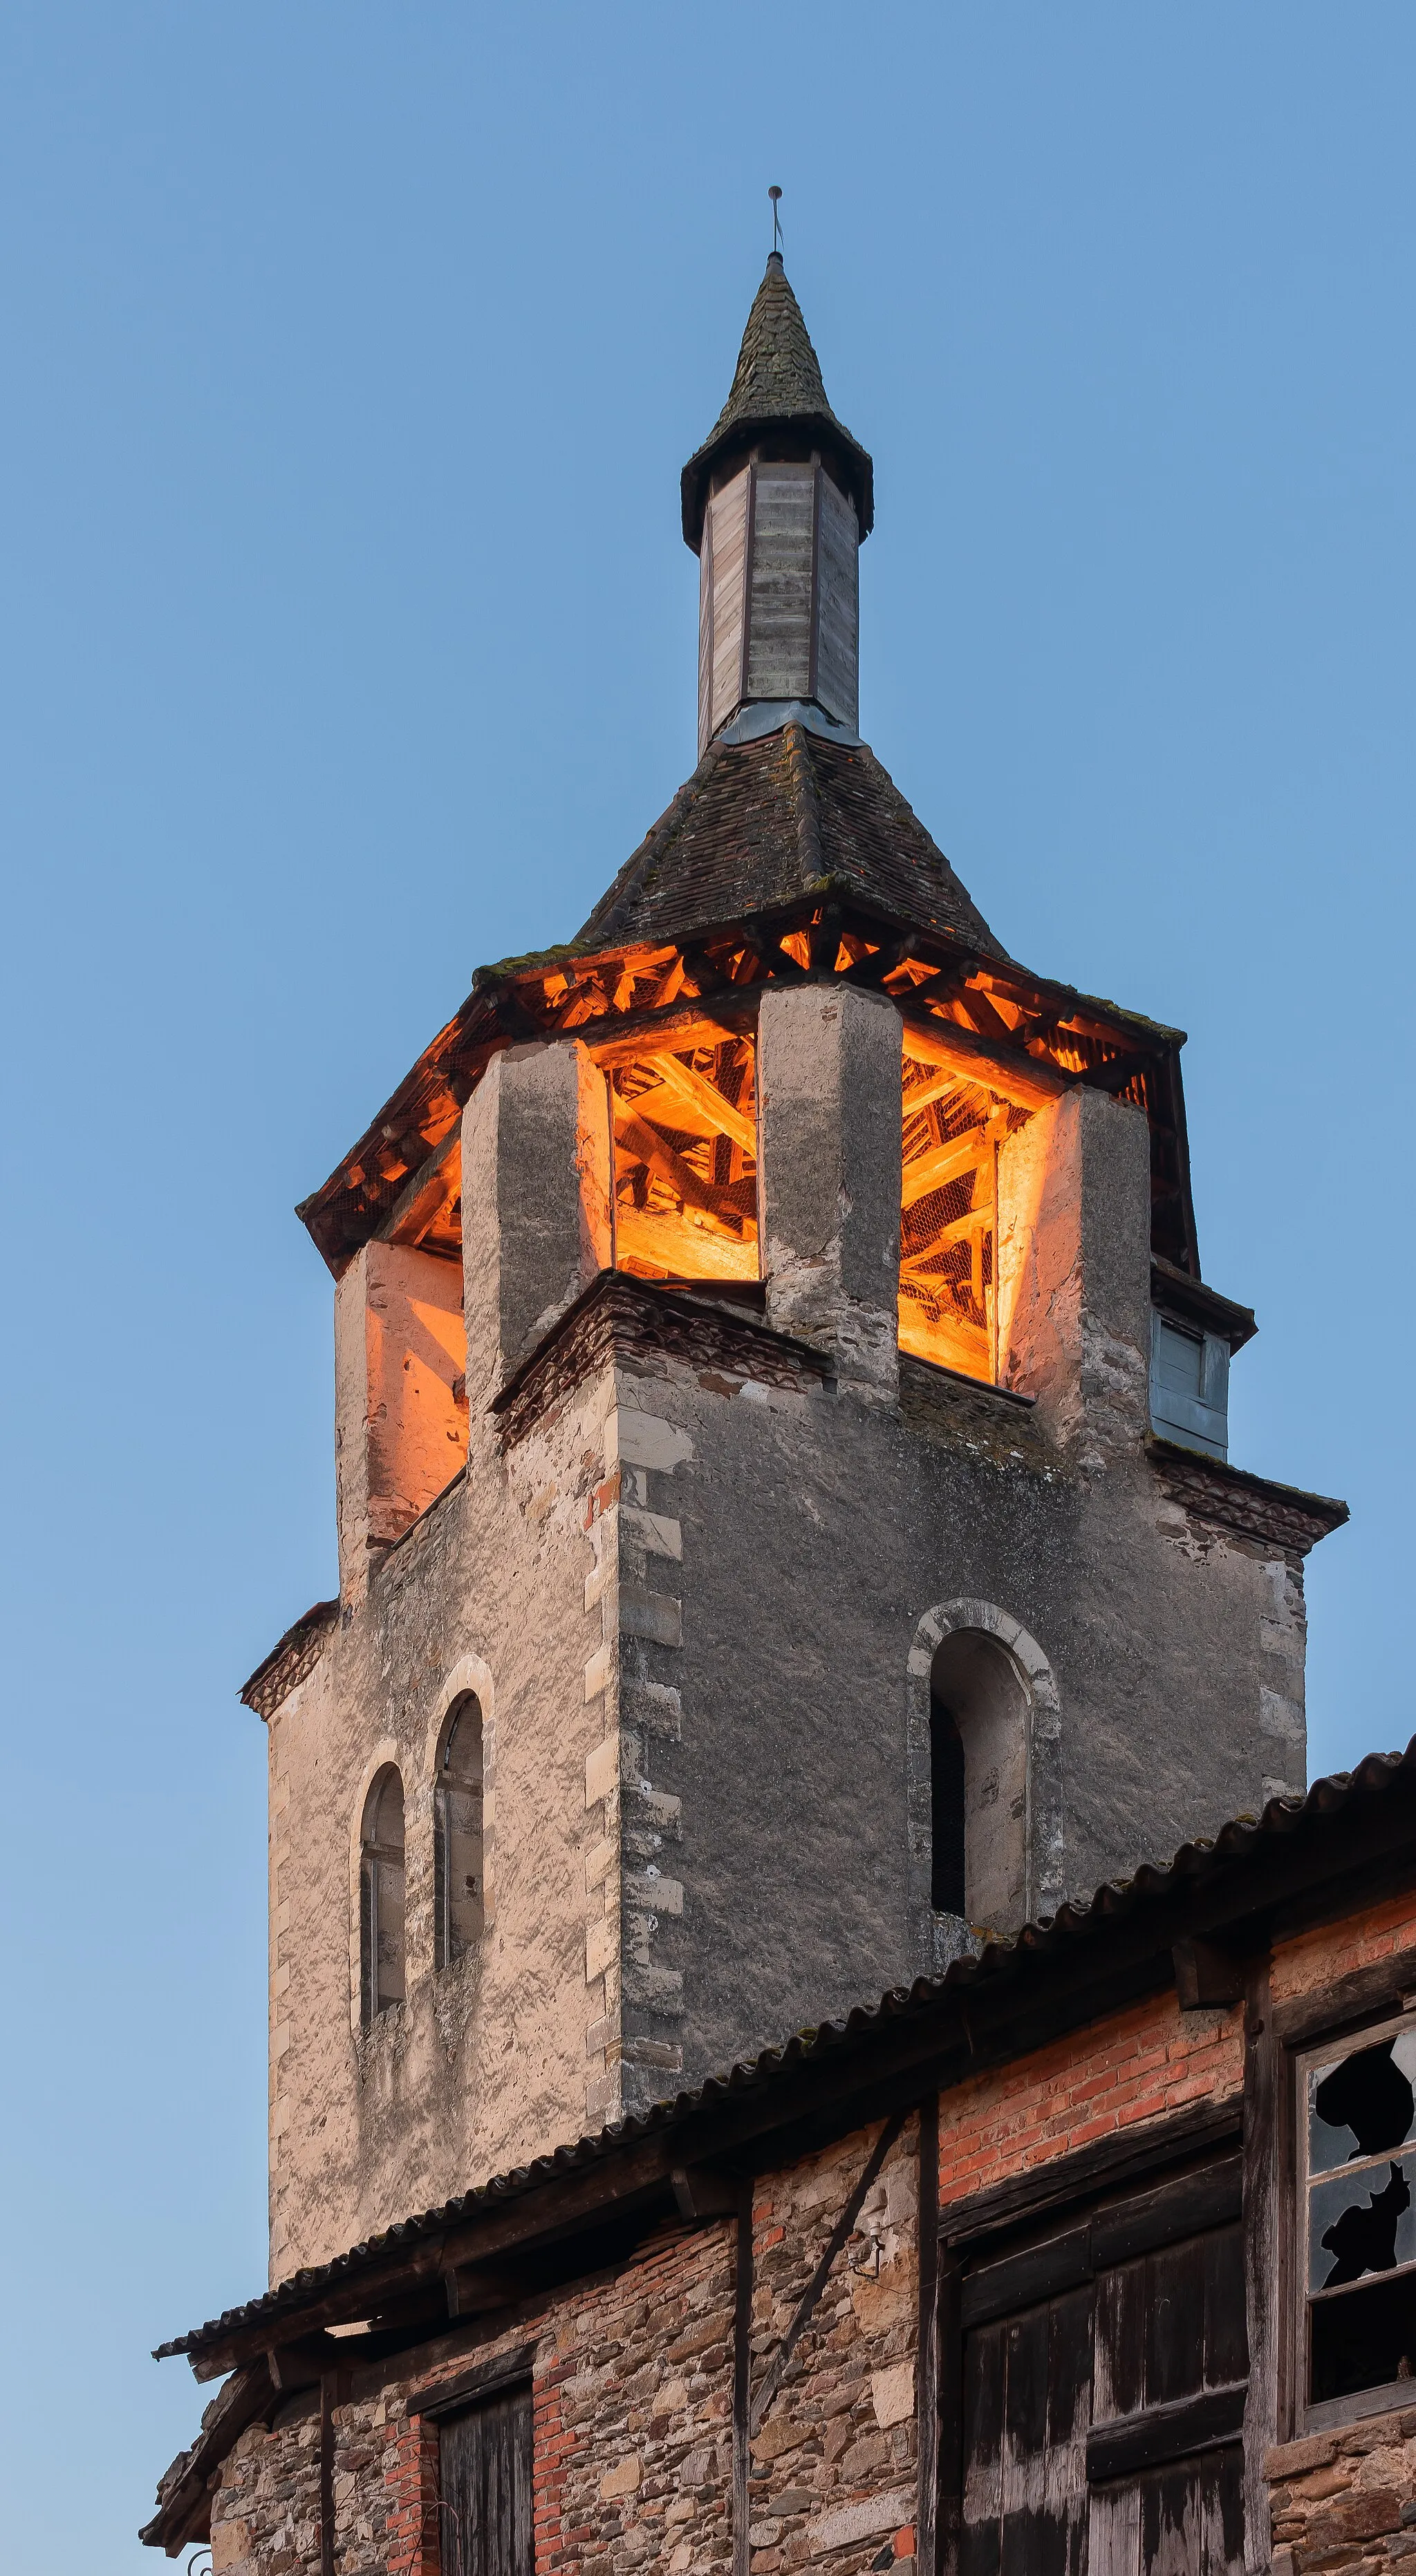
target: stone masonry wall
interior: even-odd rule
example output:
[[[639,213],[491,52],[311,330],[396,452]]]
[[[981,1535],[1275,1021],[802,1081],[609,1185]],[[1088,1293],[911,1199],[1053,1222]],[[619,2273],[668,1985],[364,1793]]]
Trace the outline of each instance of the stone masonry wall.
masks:
[[[915,2384],[918,2312],[918,2157],[913,2122],[896,2142],[862,2208],[858,2225],[832,2266],[823,2293],[752,2446],[749,2535],[751,2576],[772,2576],[809,2565],[840,2576],[883,2565],[914,2576],[917,2471]],[[847,2139],[759,2186],[754,2208],[753,2382],[759,2384],[879,2133],[872,2130]]]
[[[1272,2576],[1375,2576],[1416,2554],[1416,2411],[1415,2407],[1277,2446],[1267,2453],[1273,2525]]]
[[[735,2222],[721,2219],[695,2229],[667,2225],[621,2271],[599,2275],[514,2316],[479,2343],[464,2329],[399,2361],[399,2377],[355,2370],[333,2413],[336,2576],[439,2576],[435,2427],[408,2409],[411,2392],[532,2343],[536,2576],[629,2576],[649,2566],[673,2576],[725,2576],[732,2564],[732,2419]],[[914,2369],[917,2323],[917,2153],[907,2126],[866,2200],[751,2449],[750,2576],[808,2567],[839,2576],[886,2565],[913,2576],[916,2463]],[[321,2413],[313,2392],[241,2437],[225,2464],[212,2512],[215,2576],[318,2576]],[[879,2133],[872,2129],[761,2182],[754,2199],[753,2382],[760,2382]]]

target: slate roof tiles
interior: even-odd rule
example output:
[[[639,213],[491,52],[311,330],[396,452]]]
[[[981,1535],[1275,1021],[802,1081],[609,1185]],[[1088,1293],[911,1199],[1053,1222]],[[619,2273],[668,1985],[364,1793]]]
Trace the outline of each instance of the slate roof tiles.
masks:
[[[776,734],[738,745],[715,742],[591,913],[574,944],[581,951],[645,940],[685,940],[823,890],[848,894],[907,927],[952,935],[995,957],[1004,953],[948,862],[868,746],[846,747],[790,722]]]
[[[750,311],[729,396],[712,433],[684,467],[682,481],[684,536],[697,550],[710,472],[720,457],[751,443],[754,434],[790,424],[820,430],[835,448],[858,510],[862,537],[873,525],[873,467],[871,458],[836,417],[826,397],[819,362],[779,253],[773,252]]]

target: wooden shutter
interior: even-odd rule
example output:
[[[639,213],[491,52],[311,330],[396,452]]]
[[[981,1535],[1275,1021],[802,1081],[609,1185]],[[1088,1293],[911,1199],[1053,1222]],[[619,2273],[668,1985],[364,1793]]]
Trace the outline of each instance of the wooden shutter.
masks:
[[[1093,2420],[1087,2448],[1091,2487],[1090,2576],[1220,2576],[1244,2566],[1242,2431],[1247,2375],[1242,2228],[1234,2223],[1098,2271],[1096,2286]]]
[[[441,2576],[534,2576],[532,2501],[532,2402],[530,2389],[520,2387],[443,2419],[440,2426]]]
[[[966,2339],[964,2372],[965,2470],[962,2504],[960,2576],[1033,2576],[1080,2576],[1086,2565],[1087,2500],[1086,2449],[1091,2383],[1091,2291],[1089,2286],[971,2330]]]
[[[969,2267],[961,2286],[963,2438],[959,2576],[1211,2576],[1237,2576],[1244,2563],[1242,2428],[1248,2370],[1239,2158],[1229,2156],[1168,2183],[1111,2202],[1041,2240]]]

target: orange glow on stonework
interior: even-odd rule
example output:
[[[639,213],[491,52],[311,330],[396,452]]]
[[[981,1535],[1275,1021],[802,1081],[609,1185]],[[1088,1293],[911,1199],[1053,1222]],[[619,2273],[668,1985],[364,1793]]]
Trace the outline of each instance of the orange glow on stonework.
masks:
[[[907,1033],[903,1078],[903,1145],[899,1336],[902,1350],[990,1384],[999,1374],[997,1271],[997,1156],[999,1147],[1029,1113],[991,1089],[987,1069],[961,1054],[951,1061],[946,1048],[930,1045],[929,1061],[910,1052]]]

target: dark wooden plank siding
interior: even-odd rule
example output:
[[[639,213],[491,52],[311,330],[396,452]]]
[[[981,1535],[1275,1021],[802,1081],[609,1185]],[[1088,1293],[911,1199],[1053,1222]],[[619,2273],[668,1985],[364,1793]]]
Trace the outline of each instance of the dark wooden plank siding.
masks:
[[[967,2269],[960,2292],[962,2330],[960,2576],[1131,2576],[1238,2576],[1244,2562],[1243,2412],[1248,2358],[1243,2230],[1236,2217],[1237,2159],[1230,2158],[1143,2194],[1135,2193],[1030,2245]]]
[[[854,729],[858,722],[858,529],[853,506],[823,471],[820,478],[817,574],[816,694],[829,712]]]
[[[440,2426],[441,2576],[534,2576],[532,2493],[532,2402],[530,2388],[514,2389],[443,2420]]]
[[[713,516],[711,505],[705,513],[700,549],[700,600],[698,658],[698,702],[699,714],[698,745],[700,757],[713,731],[712,677],[713,671]]]
[[[810,689],[814,494],[814,468],[807,464],[759,463],[755,469],[755,496],[752,540],[750,628],[746,695],[754,700],[805,698]]]
[[[1085,2449],[1090,2407],[1091,2355],[1091,2291],[1084,2287],[1006,2321],[984,2325],[966,2337],[964,2364],[965,2471],[959,2563],[963,2576],[1081,2576],[1085,2566],[1087,2499]]]
[[[704,538],[711,551],[711,735],[732,713],[740,699],[745,593],[745,554],[749,469],[745,469],[711,502],[707,516],[711,524]]]

